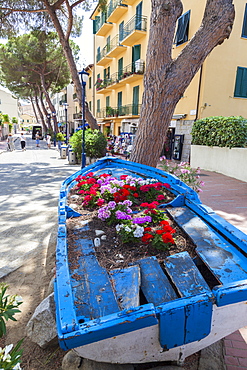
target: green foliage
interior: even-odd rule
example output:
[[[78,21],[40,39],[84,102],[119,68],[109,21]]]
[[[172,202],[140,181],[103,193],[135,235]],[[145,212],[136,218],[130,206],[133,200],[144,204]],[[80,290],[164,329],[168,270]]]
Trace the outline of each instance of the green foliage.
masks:
[[[9,320],[17,321],[13,316],[21,310],[17,309],[22,302],[21,298],[16,295],[6,295],[6,291],[8,287],[6,284],[2,283],[0,285],[0,337],[6,334],[6,326],[5,322]],[[3,348],[0,348],[0,369],[9,370],[16,370],[21,369],[19,363],[20,365],[20,358],[23,351],[20,347],[24,339],[21,339],[14,348],[13,343]]]
[[[9,115],[7,114],[2,114],[4,124],[5,123],[9,123],[10,122],[9,117]]]
[[[64,134],[63,134],[60,132],[56,134],[56,137],[57,141],[65,141],[65,137]]]
[[[232,148],[233,147],[246,147],[247,141],[247,120],[241,116],[237,116],[225,117],[220,116],[216,117],[210,117],[198,120],[194,124],[192,130],[192,144],[197,145],[215,146]]]
[[[85,132],[85,148],[86,156],[92,158],[98,158],[103,157],[106,153],[107,140],[106,139],[102,133],[98,130],[87,129]],[[81,157],[82,151],[82,130],[80,130],[73,134],[73,135],[70,139],[70,143],[78,159],[82,158]]]

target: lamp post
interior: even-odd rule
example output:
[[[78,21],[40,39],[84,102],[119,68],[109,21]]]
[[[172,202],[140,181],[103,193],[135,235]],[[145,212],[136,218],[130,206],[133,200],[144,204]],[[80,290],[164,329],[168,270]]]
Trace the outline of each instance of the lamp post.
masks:
[[[63,103],[63,105],[65,109],[65,142],[67,146],[68,143],[68,115],[67,113],[68,103]]]
[[[89,75],[84,69],[78,74],[81,76],[82,92],[82,128],[83,126],[82,135],[82,153],[81,168],[83,168],[86,166],[86,162],[85,143],[85,92],[86,82],[88,81],[88,77]]]

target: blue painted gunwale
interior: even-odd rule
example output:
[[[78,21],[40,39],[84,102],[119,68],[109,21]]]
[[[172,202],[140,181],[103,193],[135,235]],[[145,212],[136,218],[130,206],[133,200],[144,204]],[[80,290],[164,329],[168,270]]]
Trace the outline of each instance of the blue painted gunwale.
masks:
[[[151,303],[131,309],[121,311],[92,320],[84,322],[79,322],[73,298],[67,252],[66,227],[66,218],[79,215],[66,205],[67,195],[70,188],[74,186],[76,177],[80,174],[86,174],[90,172],[107,172],[112,171],[114,176],[122,174],[131,174],[132,176],[154,178],[159,181],[170,184],[171,190],[177,197],[171,202],[170,207],[184,207],[192,211],[211,228],[224,237],[243,258],[244,262],[247,252],[247,236],[239,230],[216,214],[208,207],[202,204],[196,192],[183,183],[177,178],[161,170],[112,157],[105,157],[93,164],[77,172],[65,180],[62,185],[59,199],[57,257],[57,270],[54,290],[55,294],[58,337],[60,342],[60,346],[64,349],[72,348],[105,339],[114,336],[158,324],[160,328],[160,345],[168,349],[198,340],[209,334],[210,330],[212,310],[213,303],[219,306],[226,305],[246,300],[247,292],[247,275],[245,280],[241,278],[236,281],[217,286],[211,291],[205,291],[198,295],[175,299],[170,302],[163,303],[157,306]],[[198,329],[203,320],[204,325],[199,332]],[[197,320],[201,323],[198,326],[194,324]],[[171,334],[167,329],[168,324],[171,329]],[[173,329],[177,326],[177,331]],[[197,326],[197,331],[193,330]],[[185,322],[186,326],[184,331]]]

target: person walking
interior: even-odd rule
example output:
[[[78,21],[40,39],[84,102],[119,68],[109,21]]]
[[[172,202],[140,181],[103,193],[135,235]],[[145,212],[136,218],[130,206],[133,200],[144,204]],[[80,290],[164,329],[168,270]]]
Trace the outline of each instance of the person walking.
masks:
[[[48,133],[46,137],[47,145],[48,149],[52,148],[51,147],[51,137]]]
[[[21,133],[20,141],[21,145],[22,152],[23,151],[27,150],[26,149],[26,140],[23,133]]]
[[[13,137],[11,133],[9,133],[8,136],[7,141],[9,148],[10,151],[14,151],[15,150]]]
[[[36,140],[36,147],[37,147],[41,146],[39,145],[40,139],[39,132],[37,132],[35,136]]]

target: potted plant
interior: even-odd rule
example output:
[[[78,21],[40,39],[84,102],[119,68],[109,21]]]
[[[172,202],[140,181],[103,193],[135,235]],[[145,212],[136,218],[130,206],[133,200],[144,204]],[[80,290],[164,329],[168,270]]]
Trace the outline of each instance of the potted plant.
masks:
[[[63,142],[65,141],[65,137],[63,133],[60,132],[56,134],[56,139],[58,143],[58,148],[60,151]]]

